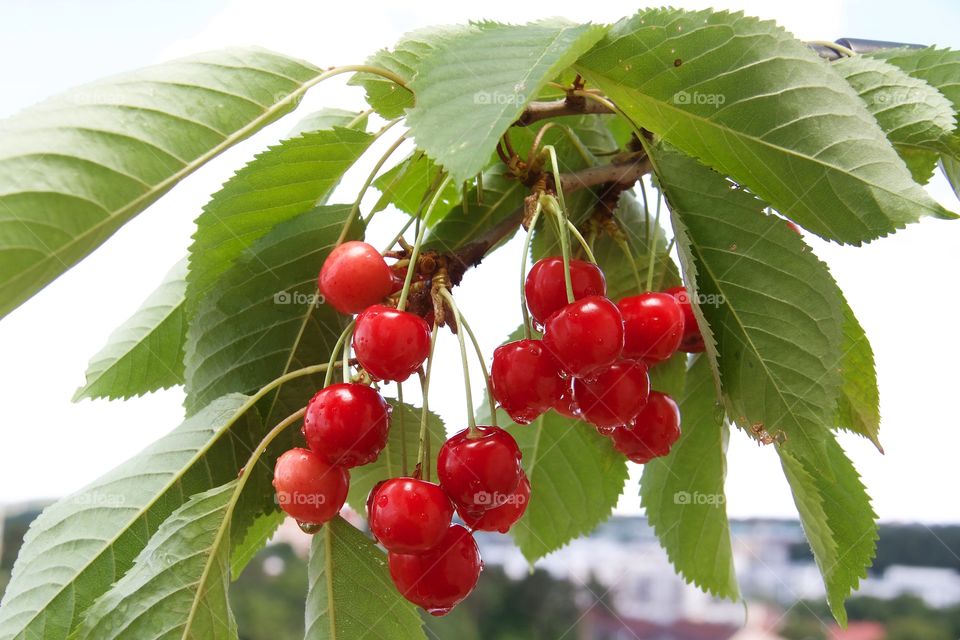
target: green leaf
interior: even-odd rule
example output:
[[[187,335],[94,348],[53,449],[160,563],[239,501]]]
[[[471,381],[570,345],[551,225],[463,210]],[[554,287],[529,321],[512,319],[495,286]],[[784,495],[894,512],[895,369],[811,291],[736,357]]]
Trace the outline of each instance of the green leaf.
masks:
[[[842,297],[827,269],[782,219],[763,214],[763,203],[741,190],[733,187],[719,175],[690,158],[663,148],[654,155],[654,165],[670,209],[686,283],[732,420],[755,435],[762,430],[774,437],[787,438],[783,448],[799,457],[814,456],[823,461],[823,446],[835,417],[840,385],[839,371],[842,345]]]
[[[858,586],[861,579],[865,577],[875,555],[877,535],[876,516],[872,509],[869,498],[857,472],[836,441],[831,438],[825,442],[832,478],[826,477],[821,468],[811,461],[800,461],[781,448],[777,448],[785,474],[790,484],[801,518],[801,522],[826,586],[828,603],[834,616],[840,624],[845,625],[847,619],[843,601]]]
[[[741,183],[787,216],[824,238],[854,245],[890,233],[925,214],[952,217],[915,182],[856,93],[829,65],[775,24],[735,13],[659,9],[643,11],[616,24],[605,38],[576,65],[590,83],[603,90],[629,118],[685,152]]]
[[[389,204],[411,215],[416,215],[421,207],[425,207],[433,193],[431,189],[437,186],[436,182],[443,170],[421,151],[418,150],[376,179],[373,184],[382,194],[373,210],[378,211],[383,209]],[[444,217],[461,200],[461,190],[452,182],[446,185],[436,208],[425,222],[431,226]]]
[[[337,517],[325,525],[313,540],[308,568],[309,576],[309,588],[306,604],[306,640],[422,640],[426,638],[422,628],[422,620],[412,605],[399,594],[389,575],[385,556],[370,539],[341,518]]]
[[[239,579],[248,564],[267,544],[286,519],[286,513],[279,509],[274,509],[258,515],[250,522],[242,536],[238,535],[234,527],[233,536],[234,541],[231,552],[231,575],[233,580]]]
[[[676,398],[681,396],[685,387],[687,372],[687,354],[678,351],[667,360],[652,366],[649,371],[651,382],[651,388]]]
[[[627,461],[613,446],[610,440],[600,435],[591,425],[563,417],[551,411],[543,415],[528,426],[518,426],[510,430],[522,450],[524,467],[531,484],[531,498],[525,515],[510,531],[526,560],[532,563],[580,536],[588,533],[609,517],[621,494],[627,477]],[[501,410],[501,424],[509,424],[509,419]]]
[[[306,133],[299,137],[285,140],[260,154],[236,174],[212,197],[197,220],[197,229],[190,250],[190,269],[187,280],[187,310],[191,321],[198,307],[208,295],[219,277],[229,269],[242,253],[277,225],[310,210],[328,196],[344,174],[371,144],[373,136],[364,132],[340,127]]]
[[[74,402],[83,398],[104,398],[115,399],[128,398],[184,383],[183,362],[183,347],[186,329],[183,307],[186,284],[187,265],[185,258],[173,267],[157,290],[152,293],[133,316],[112,333],[106,344],[91,360],[86,373],[86,382],[74,395]]]
[[[945,155],[941,157],[941,167],[943,172],[955,194],[960,199],[960,160],[950,156]]]
[[[208,160],[293,109],[321,72],[312,65],[260,49],[234,49],[184,58],[87,85],[53,98],[0,122],[0,284],[0,316],[7,314],[104,242],[114,232]]]
[[[446,168],[456,184],[465,181],[480,171],[494,151],[498,140],[546,84],[592,46],[603,34],[604,28],[591,25],[577,25],[556,21],[543,21],[524,25],[506,25],[486,22],[473,25],[471,29],[455,38],[444,40],[420,64],[410,86],[416,94],[416,105],[407,112],[407,122],[418,146]],[[469,123],[464,123],[463,114],[469,114]]]
[[[230,509],[237,491],[237,480],[193,496],[163,523],[141,552],[130,570],[86,611],[81,638],[108,640],[124,638],[153,639],[178,637],[217,640],[235,640],[238,636],[237,626],[227,597],[230,573],[229,527]]]
[[[423,59],[444,42],[452,41],[472,28],[466,25],[455,25],[423,28],[405,34],[392,50],[380,50],[367,60],[366,64],[385,69],[396,74],[409,84],[418,70]],[[388,79],[381,76],[367,73],[357,73],[348,84],[365,87],[367,103],[384,119],[393,119],[403,115],[405,109],[414,106],[414,94],[404,89]]]
[[[949,100],[925,81],[910,76],[897,67],[879,60],[862,56],[842,58],[833,64],[834,68],[853,86],[909,168],[915,180],[924,183],[932,176],[939,154],[944,148],[955,127],[954,110]]]
[[[248,399],[237,394],[217,400],[139,454],[76,493],[48,507],[31,525],[17,560],[0,609],[0,639],[41,638],[45,640],[65,640],[81,620],[86,609],[132,566],[134,559],[163,521],[186,501],[187,497],[235,479],[251,448],[260,440],[262,428],[254,413],[244,413]]]
[[[840,362],[841,376],[841,387],[838,402],[838,426],[868,438],[882,454],[883,449],[879,441],[880,414],[879,409],[879,393],[873,352],[865,333],[849,304],[843,300],[843,336],[842,357]]]
[[[929,47],[921,49],[887,49],[870,53],[869,57],[882,60],[903,70],[912,77],[921,79],[936,89],[950,101],[956,110],[960,112],[960,52],[944,48]]]
[[[740,598],[734,566],[728,518],[726,514],[724,484],[726,469],[726,449],[729,433],[723,421],[723,411],[718,405],[708,359],[699,356],[691,366],[684,394],[678,398],[682,419],[682,435],[666,457],[657,458],[644,465],[640,495],[649,522],[678,572],[689,582],[716,596],[736,600]]]
[[[331,130],[337,127],[347,128],[365,132],[369,121],[368,113],[359,112],[336,108],[328,107],[311,113],[303,117],[285,137],[294,138],[303,134],[323,130]]]
[[[253,391],[290,370],[325,362],[348,318],[316,299],[316,277],[329,251],[333,248],[350,208],[345,205],[328,205],[315,208],[277,225],[244,252],[202,300],[188,332],[186,349],[187,409],[193,411],[225,393]],[[272,423],[302,406],[321,384],[318,379],[310,377],[286,386],[274,409],[265,411],[264,421]]]
[[[356,512],[362,514],[366,514],[366,501],[370,492],[377,483],[390,478],[401,476],[404,468],[404,441],[406,449],[406,468],[408,473],[412,474],[415,468],[419,446],[419,432],[422,409],[405,403],[401,404],[394,400],[389,400],[392,407],[391,425],[387,447],[375,461],[369,464],[351,469],[350,487],[347,502]],[[446,440],[446,434],[443,422],[434,412],[428,412],[427,428],[430,456],[424,473],[434,474],[436,467],[436,459],[440,448]]]

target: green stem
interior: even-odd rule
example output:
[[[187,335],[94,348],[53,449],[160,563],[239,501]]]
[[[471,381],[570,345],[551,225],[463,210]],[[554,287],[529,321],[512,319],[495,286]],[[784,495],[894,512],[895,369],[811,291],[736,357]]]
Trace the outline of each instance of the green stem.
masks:
[[[616,237],[615,241],[622,251],[629,263],[634,276],[636,287],[637,285],[637,293],[642,293],[644,290],[644,284],[641,278],[635,256],[626,239],[622,237]]]
[[[660,219],[662,198],[658,197],[657,202],[656,214],[653,228],[654,238],[648,242],[648,248],[649,255],[646,285],[646,291],[652,290],[653,280],[653,273],[656,255],[657,236],[660,228],[659,223]]]
[[[588,259],[591,263],[596,264],[597,262],[592,250],[586,240],[574,224],[566,217],[566,226],[570,233],[576,238],[583,249]]]
[[[570,261],[570,251],[568,233],[563,210],[558,207],[557,200],[551,196],[545,194],[541,194],[540,201],[547,212],[555,217],[559,228],[558,233],[561,246],[561,250],[564,269],[564,276],[566,292],[569,304],[575,301],[569,265]]]
[[[326,373],[323,386],[326,387],[330,385],[333,379],[333,373],[338,355],[346,340],[348,335],[351,334],[356,322],[355,318],[347,325],[339,337],[332,350],[326,368]]]
[[[422,409],[418,449],[418,467],[428,480],[430,472],[428,465],[429,458],[427,449],[428,445],[427,427],[429,410],[428,405],[429,385],[434,357],[434,351],[437,339],[439,326],[434,325],[431,335],[430,351],[427,362],[425,374],[423,368],[418,370],[422,395]]]
[[[649,246],[651,241],[651,235],[648,200],[645,186],[642,178],[638,181],[640,188],[644,211],[644,233],[645,231],[644,240],[646,245]]]
[[[539,201],[536,204],[534,212],[530,220],[525,240],[521,259],[520,278],[520,298],[523,322],[524,335],[526,339],[531,339],[532,336],[530,324],[530,316],[527,307],[525,296],[526,268],[527,260],[530,252],[533,233],[542,211],[542,206]]]
[[[662,286],[663,280],[666,271],[670,262],[668,258],[675,244],[675,236],[669,242],[664,253],[665,259],[663,268],[658,270],[659,272],[657,282],[657,290],[660,290]]]
[[[369,117],[375,111],[372,109],[368,109],[361,112],[349,122],[347,124],[345,128],[351,129],[361,122],[365,118]]]
[[[449,291],[445,289],[440,289],[440,293],[452,310],[454,314],[458,328],[457,335],[460,347],[461,358],[464,378],[465,393],[466,399],[469,437],[475,437],[479,434],[477,427],[474,413],[468,361],[464,332],[462,328],[462,317],[457,306],[455,301]]]
[[[466,330],[468,336],[472,343],[483,374],[487,389],[487,395],[491,418],[491,425],[497,426],[496,404],[493,395],[490,374],[485,361],[481,347],[471,327],[462,315],[458,319],[459,326]]]
[[[402,476],[407,476],[408,472],[407,443],[405,431],[405,423],[404,416],[405,410],[403,398],[403,391],[402,382],[397,382],[397,397],[398,403],[397,426],[400,432],[401,462],[401,472]],[[389,464],[389,456],[387,460]]]
[[[342,348],[343,353],[342,364],[342,370],[343,382],[349,382],[351,377],[350,370],[350,364],[351,342],[353,331],[351,330],[344,341]]]
[[[556,151],[553,145],[544,145],[544,151],[548,153],[551,160],[551,172],[554,178],[554,184],[560,205],[561,210],[565,213],[567,210],[562,187],[560,169]]]
[[[398,303],[397,308],[402,311],[405,308],[417,263],[427,224],[425,222],[420,224],[415,243],[412,250],[410,258],[410,262],[405,279],[403,288]],[[434,194],[426,211],[423,217],[425,220],[429,218],[434,208],[441,198],[444,190],[450,181],[450,177],[447,175],[441,183],[437,190]]]

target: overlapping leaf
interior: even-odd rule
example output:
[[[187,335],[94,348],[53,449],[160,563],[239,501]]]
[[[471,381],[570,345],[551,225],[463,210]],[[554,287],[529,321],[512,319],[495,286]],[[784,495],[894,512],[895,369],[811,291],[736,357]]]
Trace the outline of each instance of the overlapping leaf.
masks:
[[[184,258],[167,275],[164,281],[147,299],[134,315],[112,333],[107,343],[91,360],[86,373],[86,383],[75,394],[74,401],[84,398],[128,398],[183,383],[183,347],[186,331],[183,304],[185,294],[187,265]]]
[[[330,107],[320,109],[301,118],[288,134],[286,138],[293,138],[305,133],[323,130],[329,130],[339,127],[354,129],[366,132],[369,119],[368,113],[352,111]]]
[[[139,454],[80,491],[48,507],[32,524],[16,563],[0,609],[0,639],[41,638],[45,640],[64,640],[77,627],[86,609],[132,566],[133,561],[162,522],[190,496],[235,479],[250,450],[260,438],[260,424],[250,412],[240,415],[248,399],[237,394],[217,400]]]
[[[445,168],[458,184],[480,172],[495,149],[498,140],[545,85],[591,47],[603,34],[604,28],[590,25],[574,25],[554,20],[522,25],[507,25],[492,23],[478,23],[455,39],[444,40],[419,65],[411,84],[416,96],[416,105],[407,113],[407,121],[419,147]],[[470,112],[470,124],[465,127],[461,115]]]
[[[406,159],[377,178],[373,185],[383,194],[375,206],[374,211],[380,210],[391,204],[402,211],[414,216],[429,201],[442,178],[442,169],[420,150],[413,153]],[[433,225],[451,211],[460,200],[461,190],[451,182],[446,185],[438,203],[431,215],[425,222],[429,225]]]
[[[577,65],[588,81],[603,90],[631,120],[749,188],[777,209],[820,236],[840,242],[857,244],[892,232],[923,215],[951,216],[915,183],[862,101],[842,78],[800,42],[774,24],[736,13],[658,9],[643,11],[618,23]]]
[[[840,363],[841,385],[836,426],[843,428],[868,438],[882,452],[879,440],[880,415],[879,410],[879,393],[873,351],[863,329],[849,305],[843,300],[843,340],[842,355]]]
[[[422,621],[413,606],[400,595],[390,579],[385,556],[370,539],[339,517],[326,524],[313,540],[308,568],[309,574],[309,587],[306,606],[306,640],[422,640],[426,637],[422,629]]]
[[[198,55],[154,66],[72,90],[0,122],[0,284],[0,316],[8,313],[109,238],[115,231],[208,160],[294,108],[300,97],[318,77],[321,71],[306,63],[259,49],[238,49]]]
[[[960,110],[960,52],[945,48],[930,47],[921,49],[910,49],[906,48],[882,50],[870,53],[869,57],[882,60],[901,69],[911,76],[923,80],[944,95],[954,106],[955,110]]]
[[[725,503],[726,444],[728,431],[723,421],[723,412],[717,402],[709,362],[705,357],[699,357],[691,367],[683,396],[678,398],[682,417],[682,435],[666,457],[654,459],[645,465],[641,483],[641,496],[648,520],[678,572],[688,581],[717,596],[735,600],[740,597],[733,562],[733,555]]]

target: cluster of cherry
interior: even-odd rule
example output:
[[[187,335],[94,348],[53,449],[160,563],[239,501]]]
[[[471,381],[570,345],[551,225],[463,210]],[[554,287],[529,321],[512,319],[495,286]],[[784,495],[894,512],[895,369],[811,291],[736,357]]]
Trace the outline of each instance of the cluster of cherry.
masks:
[[[572,303],[569,299],[562,259],[549,258],[539,261],[528,274],[525,290],[529,311],[544,332],[543,340],[523,339],[499,347],[494,354],[490,383],[495,398],[517,423],[527,424],[548,409],[590,421],[633,461],[644,462],[666,452],[679,435],[679,412],[670,397],[651,391],[647,367],[670,357],[677,349],[702,350],[702,342],[683,290],[624,298],[617,306],[605,297],[604,275],[593,263],[570,261]],[[387,444],[391,408],[370,381],[404,381],[421,367],[431,351],[431,328],[422,317],[381,303],[398,289],[398,277],[375,248],[363,242],[346,242],[335,249],[325,261],[318,281],[326,302],[345,314],[356,314],[352,344],[356,360],[366,375],[322,388],[305,409],[303,431],[308,447],[288,450],[275,462],[274,485],[280,507],[307,529],[315,529],[340,513],[349,489],[349,469],[375,461]],[[466,428],[448,439],[437,454],[437,484],[421,478],[419,466],[413,476],[394,477],[376,485],[366,501],[371,532],[387,550],[390,574],[401,595],[434,615],[444,615],[467,596],[476,585],[482,564],[472,530],[507,532],[522,516],[530,499],[530,484],[521,466],[521,452],[512,435],[494,425]],[[467,526],[452,523],[455,511]]]

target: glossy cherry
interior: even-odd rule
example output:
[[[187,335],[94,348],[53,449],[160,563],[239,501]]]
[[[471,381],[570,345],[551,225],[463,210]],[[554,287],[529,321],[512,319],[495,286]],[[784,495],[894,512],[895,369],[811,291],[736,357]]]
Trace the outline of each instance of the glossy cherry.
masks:
[[[440,485],[457,506],[458,511],[478,514],[495,506],[495,501],[512,494],[519,483],[522,471],[520,463],[522,454],[513,437],[501,428],[492,426],[477,427],[477,435],[472,438],[469,429],[459,432],[446,441],[438,453],[437,468]]]
[[[514,421],[521,424],[528,424],[557,403],[564,392],[565,382],[560,375],[560,365],[539,340],[524,339],[501,345],[494,352],[490,375],[493,396]]]
[[[680,414],[676,403],[667,395],[654,391],[650,395],[646,406],[635,419],[632,425],[615,429],[611,435],[615,447],[633,462],[645,463],[654,458],[667,455],[671,447],[680,436]]]
[[[562,257],[548,257],[537,261],[530,270],[526,278],[524,289],[528,309],[537,323],[542,325],[551,314],[567,305],[568,301],[566,290]],[[606,284],[602,271],[594,264],[578,260],[570,260],[570,272],[574,298],[579,299],[593,295],[605,296]]]
[[[394,275],[382,256],[373,246],[361,241],[348,241],[336,247],[327,257],[320,272],[318,283],[319,289],[327,302],[340,312],[350,314],[358,313],[367,307],[380,301],[392,292],[394,285]]]
[[[650,382],[647,367],[639,361],[627,360],[619,360],[588,379],[575,379],[573,383],[574,398],[583,418],[599,428],[615,427],[628,424],[639,414],[646,404],[650,393]]]
[[[470,532],[461,525],[453,525],[448,528],[440,543],[432,549],[422,554],[404,554],[388,552],[388,562],[391,578],[402,595],[408,600],[436,616],[443,616],[470,594],[477,583],[482,566],[479,550]]]
[[[583,377],[611,364],[620,356],[624,343],[624,329],[622,317],[618,308],[613,302],[603,296],[588,296],[567,305],[549,317],[544,326],[543,344],[557,359],[566,373],[575,377]]]
[[[411,477],[400,477],[386,480],[375,487],[367,501],[369,522],[372,533],[385,548],[395,553],[422,553],[438,545],[450,527],[454,509],[450,500],[439,485]]]
[[[580,411],[573,397],[572,378],[565,380],[564,390],[562,395],[554,405],[553,408],[556,412],[568,418],[577,420],[581,419]]]
[[[624,357],[640,359],[651,364],[665,360],[672,356],[679,346],[683,336],[685,318],[683,311],[675,297],[669,293],[655,292],[648,292],[639,295],[624,298],[617,304],[623,318],[625,334]]]
[[[390,408],[381,395],[373,388],[362,384],[340,383],[322,389],[314,395],[307,405],[304,421],[303,433],[311,450],[323,457],[331,464],[347,467],[360,466],[374,461],[386,445],[390,422]]]
[[[403,381],[418,369],[429,355],[430,345],[430,328],[424,320],[416,315],[383,305],[375,305],[368,308],[357,316],[352,345],[359,363],[374,378],[384,380]]]
[[[678,350],[691,353],[703,352],[705,347],[702,335],[698,326],[696,318],[693,312],[688,292],[684,287],[680,286],[666,290],[678,301],[684,316],[684,330],[680,345]]]
[[[506,533],[524,514],[530,499],[531,489],[529,481],[525,473],[522,472],[520,482],[512,494],[498,501],[495,506],[479,515],[467,513],[461,515],[466,525],[472,530],[495,531]]]
[[[349,486],[349,475],[346,469],[328,464],[323,458],[309,449],[296,448],[287,451],[278,458],[275,465],[273,484],[279,506],[289,515],[301,523],[310,524],[322,524],[336,516],[345,502]]]

